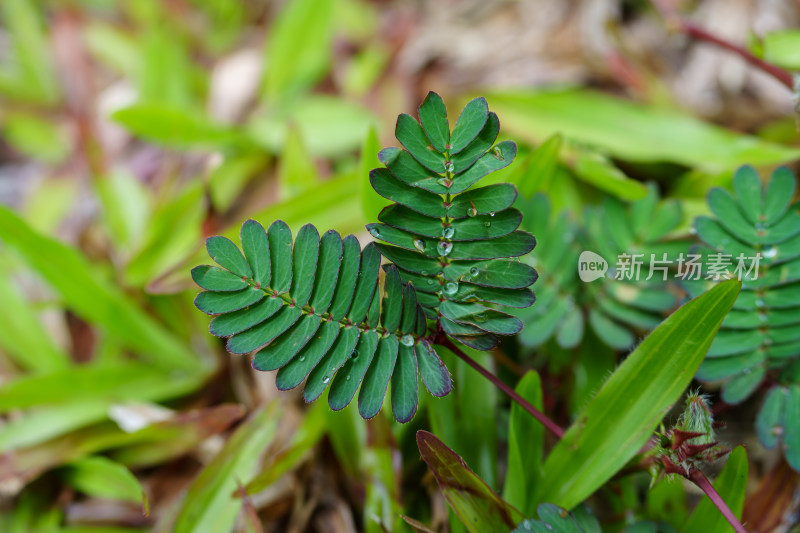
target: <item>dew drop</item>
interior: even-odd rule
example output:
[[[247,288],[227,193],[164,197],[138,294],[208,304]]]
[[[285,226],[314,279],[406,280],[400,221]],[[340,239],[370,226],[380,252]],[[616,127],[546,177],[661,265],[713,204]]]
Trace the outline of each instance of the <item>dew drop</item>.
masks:
[[[446,226],[448,227],[444,227],[442,231],[442,235],[443,237],[448,239],[452,238],[455,232],[454,228],[451,226]]]
[[[429,273],[425,270],[421,270],[420,272],[421,276],[422,274],[423,276],[428,274]]]
[[[430,278],[427,279],[427,283],[428,285],[432,285],[434,284],[434,280]]]
[[[442,186],[448,188],[452,185],[452,181],[448,178],[439,178],[438,180],[437,178],[437,183]]]
[[[765,307],[765,303],[763,299],[757,299],[755,303],[755,304],[757,308],[761,308]]]
[[[766,313],[762,312],[758,314],[759,320],[759,321],[763,323],[767,322],[768,318],[768,316]]]
[[[300,362],[303,362],[305,360],[305,356],[300,356],[299,359]]]
[[[762,222],[758,222],[756,223],[755,224],[755,229],[761,231],[759,230],[763,230],[765,227],[765,226]]]
[[[485,223],[484,221],[484,226],[487,228],[491,227],[491,223],[490,221],[486,221]]]
[[[467,210],[467,215],[470,217],[474,217],[476,214],[477,216],[477,209],[474,207],[469,207]]]
[[[492,217],[494,217],[496,213],[493,211],[492,211],[488,214]]]
[[[447,241],[440,241],[437,247],[437,251],[441,256],[445,256],[449,255],[452,250],[453,246],[451,242]]]
[[[505,159],[502,153],[500,146],[495,146],[493,150],[494,154],[495,157],[501,160],[505,160]]]
[[[330,381],[330,377],[328,376],[324,376],[322,380],[323,385],[324,384],[326,384]]]
[[[774,246],[766,245],[768,246],[764,246],[761,252],[762,257],[769,259],[776,257],[777,253],[778,253],[777,248],[773,247]]]
[[[351,380],[351,376],[349,373],[346,377],[346,381],[350,381]]]
[[[452,173],[454,170],[454,165],[452,161],[446,161],[444,164],[445,171],[448,172]]]
[[[380,238],[380,233],[378,229],[374,227],[373,227],[369,229],[369,233],[374,237],[376,238]]]
[[[402,337],[400,342],[404,345],[409,347],[413,345],[414,344],[414,340],[412,336],[409,334],[407,334]]]
[[[480,314],[478,314],[474,315],[476,322],[485,322],[487,319],[486,315],[482,313]]]
[[[479,269],[476,267],[472,267],[470,270],[470,275],[473,277],[477,276],[479,273]]]
[[[414,239],[414,244],[415,248],[419,250],[420,252],[424,252],[425,248],[425,244],[423,240],[421,239]]]
[[[458,283],[454,282],[447,282],[444,287],[443,292],[448,295],[453,295],[457,293],[459,288]]]
[[[549,530],[553,530],[553,526],[551,524],[547,523],[545,523],[545,529]]]

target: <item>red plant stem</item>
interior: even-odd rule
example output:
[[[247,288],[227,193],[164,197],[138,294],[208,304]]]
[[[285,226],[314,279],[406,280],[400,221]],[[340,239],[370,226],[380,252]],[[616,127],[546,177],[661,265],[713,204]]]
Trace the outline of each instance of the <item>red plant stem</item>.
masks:
[[[697,485],[709,498],[727,520],[737,533],[747,533],[747,531],[728,506],[701,470],[697,469],[693,469],[689,475],[689,479]]]
[[[445,337],[445,338],[437,343],[447,348],[486,378],[518,404],[535,418],[547,429],[557,437],[562,438],[565,430],[559,426],[521,396],[491,372],[475,361]]]
[[[788,71],[760,59],[742,47],[725,40],[706,31],[689,22],[683,21],[679,21],[679,26],[682,31],[689,36],[702,41],[709,43],[736,54],[752,65],[769,74],[775,78],[791,90],[794,90],[794,84],[792,76]]]

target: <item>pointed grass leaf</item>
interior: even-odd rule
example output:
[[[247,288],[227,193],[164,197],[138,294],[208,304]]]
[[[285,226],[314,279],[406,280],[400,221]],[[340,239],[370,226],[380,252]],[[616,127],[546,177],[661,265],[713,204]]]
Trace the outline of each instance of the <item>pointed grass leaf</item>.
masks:
[[[451,134],[449,152],[451,154],[457,154],[467,147],[478,135],[482,130],[488,119],[488,104],[485,98],[480,97],[472,100],[466,105],[459,116]]]
[[[366,371],[359,394],[358,403],[358,410],[363,419],[372,419],[381,409],[389,382],[395,367],[399,349],[399,341],[395,335],[380,338],[374,357],[374,361]]]
[[[742,446],[737,446],[731,453],[724,467],[714,483],[714,487],[733,513],[740,519],[744,505],[748,475],[748,463],[746,449]],[[685,533],[726,533],[732,530],[726,518],[722,515],[709,498],[703,497],[694,510],[681,531]]]
[[[417,378],[418,372],[417,359],[413,344],[409,345],[401,341],[399,345],[398,354],[391,380],[391,397],[392,409],[395,420],[401,423],[406,423],[411,420],[416,412],[418,404],[418,382]]]
[[[421,430],[417,434],[417,442],[421,455],[436,479],[440,489],[448,503],[470,533],[482,533],[498,531],[511,531],[524,517],[519,511],[504,501],[481,479],[476,475],[460,457],[432,434]]]
[[[238,483],[248,483],[258,471],[259,460],[263,452],[274,437],[277,425],[277,410],[274,403],[253,413],[242,425],[237,428],[219,452],[202,470],[189,486],[181,503],[173,529],[174,533],[200,533],[208,531],[227,531],[232,530],[243,501],[236,492]]]
[[[441,173],[445,171],[445,165],[444,156],[428,144],[428,139],[419,123],[414,118],[407,114],[402,114],[398,116],[395,132],[396,137],[398,140],[418,162],[434,173]]]
[[[551,481],[538,492],[539,501],[548,500],[569,509],[583,501],[627,463],[642,447],[669,408],[680,396],[693,377],[725,316],[732,306],[740,289],[740,282],[732,280],[717,285],[705,294],[686,303],[656,328],[618,368],[576,420],[552,451],[543,465],[543,478]],[[642,400],[630,403],[631,395]]]

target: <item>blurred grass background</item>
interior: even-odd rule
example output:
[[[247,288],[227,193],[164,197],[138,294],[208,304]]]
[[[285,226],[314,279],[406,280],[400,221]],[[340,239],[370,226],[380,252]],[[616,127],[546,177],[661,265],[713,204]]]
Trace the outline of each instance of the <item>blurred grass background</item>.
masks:
[[[395,115],[414,111],[429,89],[444,95],[453,117],[467,99],[483,93],[501,119],[503,137],[520,142],[519,162],[489,179],[515,182],[526,195],[546,191],[555,209],[579,210],[609,194],[630,201],[646,195],[645,181],[656,181],[664,194],[684,202],[686,229],[711,185],[727,185],[734,169],[745,162],[769,169],[800,157],[791,91],[733,56],[670,31],[647,2],[631,0],[514,1],[218,0],[1,0],[0,11],[0,532],[39,532],[408,531],[401,514],[417,517],[438,530],[460,531],[420,460],[413,438],[416,429],[431,429],[496,490],[502,486],[508,406],[484,379],[451,358],[456,392],[442,401],[423,395],[422,416],[402,427],[383,414],[365,423],[353,409],[331,414],[324,400],[306,407],[297,393],[277,394],[272,374],[255,375],[247,359],[225,355],[222,343],[207,334],[207,318],[194,310],[189,267],[204,262],[203,239],[213,233],[235,235],[244,219],[285,220],[295,231],[306,222],[369,239],[363,227],[384,205],[366,181],[381,146],[392,145]],[[800,68],[800,7],[792,1],[703,0],[683,6],[693,21],[788,69]],[[564,421],[614,365],[613,354],[594,364],[549,363],[546,408]],[[534,359],[513,349],[500,369],[510,380]],[[547,160],[536,148],[552,137],[561,147]],[[483,364],[496,365],[491,355],[480,355]]]

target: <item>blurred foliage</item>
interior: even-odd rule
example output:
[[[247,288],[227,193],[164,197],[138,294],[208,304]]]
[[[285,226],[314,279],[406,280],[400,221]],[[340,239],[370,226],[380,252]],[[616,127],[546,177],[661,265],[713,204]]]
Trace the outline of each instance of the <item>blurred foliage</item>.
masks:
[[[751,170],[746,192],[733,171],[749,163],[764,177],[781,165],[794,165],[800,154],[791,92],[768,84],[730,57],[667,32],[647,2],[608,2],[610,13],[598,14],[595,3],[373,2],[365,0],[288,0],[284,2],[4,0],[0,4],[0,443],[0,532],[130,533],[148,531],[467,531],[458,517],[476,514],[464,491],[440,492],[420,457],[414,432],[430,429],[450,452],[427,441],[460,480],[483,495],[476,517],[500,505],[509,530],[549,502],[593,513],[605,529],[633,531],[637,522],[708,532],[725,529],[706,499],[699,503],[681,484],[659,482],[649,491],[647,472],[618,474],[692,378],[663,365],[673,345],[657,351],[642,337],[699,287],[646,287],[604,279],[587,285],[577,278],[576,259],[584,248],[602,254],[688,250],[698,240],[719,251],[789,247],[794,238],[771,244],[751,239],[756,221],[748,218],[760,176]],[[324,397],[308,407],[296,394],[277,395],[273,379],[258,377],[243,358],[228,356],[192,306],[191,266],[204,261],[203,238],[218,233],[235,239],[244,220],[284,221],[295,234],[306,223],[371,241],[364,227],[389,203],[368,185],[381,146],[392,144],[395,115],[413,111],[431,88],[457,109],[480,93],[503,120],[499,138],[518,142],[517,162],[484,178],[487,184],[511,182],[519,189],[516,205],[539,244],[523,261],[540,269],[536,305],[519,313],[527,324],[522,334],[488,353],[468,353],[570,431],[560,445],[455,354],[440,354],[452,374],[453,392],[443,399],[420,393],[418,415],[407,425],[394,424],[384,413],[364,422],[354,405],[332,414]],[[797,511],[791,498],[773,497],[797,485],[796,446],[800,399],[794,343],[770,337],[775,329],[792,331],[794,300],[753,312],[747,298],[760,289],[776,296],[794,284],[765,275],[765,285],[746,284],[699,374],[731,427],[718,433],[729,444],[748,441],[748,454],[737,447],[717,480],[720,494],[761,529]],[[735,37],[756,55],[785,68],[798,69],[796,28]],[[724,14],[749,27],[756,14],[707,1],[692,15],[705,24]],[[800,19],[796,7],[763,5],[759,15],[790,27]],[[735,191],[738,199],[718,209],[704,200],[712,187]],[[754,405],[760,410],[755,431],[766,446],[783,443],[783,452],[766,450],[750,438]],[[779,199],[794,213],[792,175]],[[685,353],[687,367],[700,363],[696,345]],[[661,327],[692,322],[677,311]],[[730,238],[719,242],[708,233],[716,223]],[[574,460],[579,454],[600,466],[585,469]],[[610,379],[620,356],[639,346]],[[630,367],[650,376],[635,384]],[[725,376],[711,371],[726,360]]]

